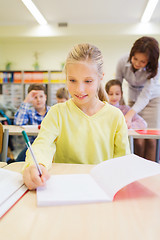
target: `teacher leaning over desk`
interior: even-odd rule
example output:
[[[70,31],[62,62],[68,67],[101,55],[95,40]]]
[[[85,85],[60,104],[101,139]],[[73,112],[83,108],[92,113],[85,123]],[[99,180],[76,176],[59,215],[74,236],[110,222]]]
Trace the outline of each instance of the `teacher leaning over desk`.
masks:
[[[120,59],[117,65],[116,72],[116,79],[120,80],[122,84],[124,78],[128,84],[128,105],[132,107],[130,111],[125,115],[126,122],[128,126],[131,124],[131,121],[135,113],[139,113],[140,116],[144,118],[148,125],[148,128],[160,128],[160,85],[159,81],[160,77],[160,63],[158,62],[159,56],[159,45],[157,40],[151,37],[144,36],[135,41],[131,49],[130,54],[125,56]],[[135,153],[140,156],[155,161],[156,140],[152,139],[136,139],[135,144]]]

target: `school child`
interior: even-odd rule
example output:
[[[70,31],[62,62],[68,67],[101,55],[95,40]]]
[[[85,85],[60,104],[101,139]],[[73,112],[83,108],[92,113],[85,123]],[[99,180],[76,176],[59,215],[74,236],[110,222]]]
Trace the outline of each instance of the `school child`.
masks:
[[[120,59],[118,62],[116,70],[116,79],[120,80],[122,84],[124,78],[128,84],[128,96],[129,100],[128,104],[131,108],[125,116],[126,121],[128,126],[131,123],[133,116],[137,113],[147,122],[148,128],[160,128],[160,86],[159,82],[160,74],[159,49],[159,44],[157,40],[153,37],[143,36],[135,41],[130,51],[130,53]],[[141,141],[141,145],[137,146],[137,154],[147,159],[155,161],[156,145],[156,139],[146,139]]]
[[[67,88],[72,98],[63,103],[56,104],[52,106],[47,115],[42,122],[40,131],[37,138],[32,145],[35,156],[40,165],[42,174],[41,178],[33,162],[32,157],[27,150],[26,163],[23,172],[23,176],[24,182],[29,189],[34,189],[40,186],[44,185],[49,176],[48,170],[51,166],[53,161],[57,163],[97,164],[108,159],[126,155],[130,153],[128,138],[128,132],[124,117],[121,111],[106,102],[107,99],[105,90],[102,86],[103,74],[103,60],[101,52],[97,47],[90,44],[78,44],[71,50],[66,60],[65,68]]]
[[[22,126],[23,125],[40,125],[43,119],[46,115],[50,107],[46,105],[47,97],[46,89],[44,85],[42,84],[31,84],[28,89],[28,93],[26,97],[15,114],[14,119],[14,124]],[[16,160],[17,161],[25,161],[25,159],[27,147],[25,147],[19,154]],[[31,137],[30,140],[32,144],[35,138],[35,137]]]
[[[105,89],[108,95],[109,101],[109,103],[116,107],[120,109],[124,115],[125,117],[126,113],[130,110],[130,107],[126,105],[121,105],[120,102],[123,98],[123,96],[122,85],[120,81],[116,79],[115,79],[108,81],[105,86]],[[147,128],[147,124],[145,120],[137,114],[135,112],[135,114],[132,119],[130,126],[128,126],[128,128],[135,129],[142,129]]]
[[[61,103],[67,101],[69,98],[69,93],[67,89],[63,87],[64,88],[59,88],[56,93],[56,97],[57,103]]]

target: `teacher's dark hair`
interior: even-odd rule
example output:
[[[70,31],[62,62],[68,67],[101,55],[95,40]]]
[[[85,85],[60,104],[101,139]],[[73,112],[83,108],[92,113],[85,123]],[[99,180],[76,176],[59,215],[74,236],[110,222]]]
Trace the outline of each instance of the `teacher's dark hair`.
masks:
[[[146,69],[149,74],[150,72],[148,79],[155,77],[157,73],[158,69],[159,50],[159,46],[158,42],[155,38],[144,36],[135,41],[131,50],[130,53],[128,61],[131,63],[131,59],[135,54],[136,53],[142,53],[146,54],[148,58],[148,62],[146,66]]]

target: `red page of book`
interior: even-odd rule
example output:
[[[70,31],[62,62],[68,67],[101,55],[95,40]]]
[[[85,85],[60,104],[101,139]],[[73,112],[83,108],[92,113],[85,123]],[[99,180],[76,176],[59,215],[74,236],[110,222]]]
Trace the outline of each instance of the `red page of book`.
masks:
[[[134,182],[126,186],[117,192],[115,196],[114,197],[113,201],[121,200],[132,199],[139,198],[156,197],[157,195],[137,181]]]

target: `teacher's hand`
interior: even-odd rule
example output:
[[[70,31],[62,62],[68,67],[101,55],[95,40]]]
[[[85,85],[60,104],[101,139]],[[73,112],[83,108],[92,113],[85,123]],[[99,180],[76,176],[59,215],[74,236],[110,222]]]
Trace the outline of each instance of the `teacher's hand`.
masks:
[[[125,118],[128,129],[132,127],[131,126],[132,120],[136,112],[132,109],[131,109],[126,113]]]

